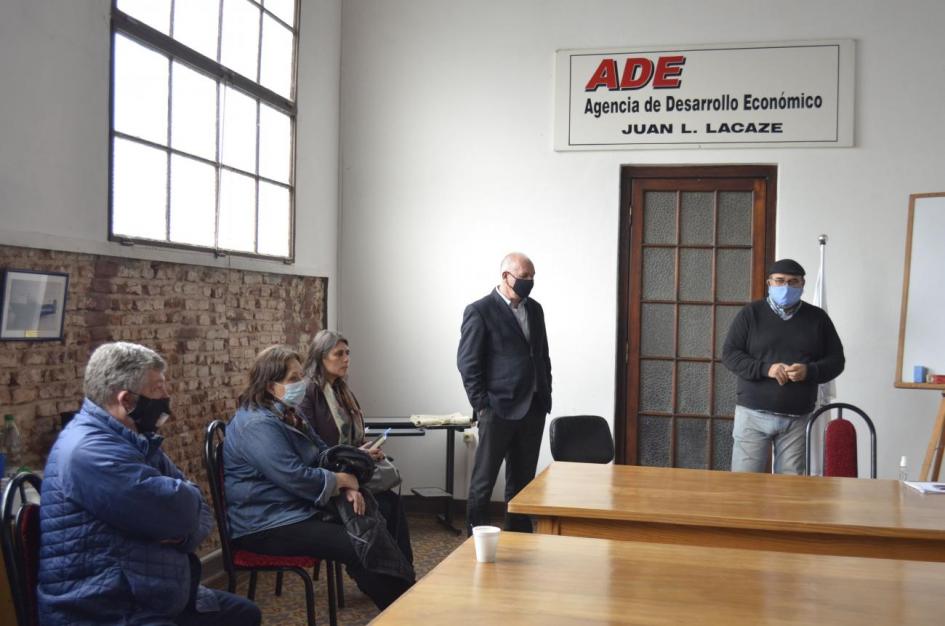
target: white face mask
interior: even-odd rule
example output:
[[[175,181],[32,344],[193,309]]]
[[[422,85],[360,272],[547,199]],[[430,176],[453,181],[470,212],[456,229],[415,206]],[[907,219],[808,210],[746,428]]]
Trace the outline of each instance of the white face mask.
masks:
[[[307,384],[305,380],[292,383],[283,384],[284,392],[281,402],[291,407],[297,407],[301,402],[304,397],[307,386]]]

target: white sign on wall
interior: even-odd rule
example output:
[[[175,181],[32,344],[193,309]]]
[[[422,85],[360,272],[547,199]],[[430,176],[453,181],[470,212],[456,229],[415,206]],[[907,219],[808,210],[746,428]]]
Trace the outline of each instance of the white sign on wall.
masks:
[[[854,42],[850,40],[752,44],[701,45],[607,50],[561,50],[556,54],[556,107],[555,150],[571,150],[712,147],[849,147],[853,145]]]

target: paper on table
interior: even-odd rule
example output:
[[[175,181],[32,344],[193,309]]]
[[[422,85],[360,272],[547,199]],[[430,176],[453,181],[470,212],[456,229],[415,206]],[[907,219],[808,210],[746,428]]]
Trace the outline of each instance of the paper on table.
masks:
[[[457,412],[447,415],[414,415],[410,416],[410,421],[417,427],[446,426],[470,426],[472,417],[463,415]]]
[[[928,482],[908,481],[904,481],[904,484],[924,494],[926,493],[937,494],[945,494],[945,483],[939,482]]]

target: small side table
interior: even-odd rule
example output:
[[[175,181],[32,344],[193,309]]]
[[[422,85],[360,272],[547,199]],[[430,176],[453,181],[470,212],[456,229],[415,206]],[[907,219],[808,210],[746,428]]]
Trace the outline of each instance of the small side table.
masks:
[[[411,489],[412,493],[420,498],[429,499],[442,499],[444,503],[444,512],[437,515],[437,521],[456,535],[462,534],[462,530],[454,526],[452,513],[455,453],[455,433],[464,431],[468,426],[458,426],[448,425],[417,428],[408,420],[390,420],[365,418],[365,436],[379,434],[387,428],[392,428],[390,436],[424,435],[427,430],[444,430],[446,437],[446,454],[445,487],[442,489],[438,487],[421,487]]]

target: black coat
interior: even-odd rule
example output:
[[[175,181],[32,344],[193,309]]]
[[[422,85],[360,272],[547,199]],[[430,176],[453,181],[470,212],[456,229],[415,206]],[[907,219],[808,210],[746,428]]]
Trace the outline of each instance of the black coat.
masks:
[[[531,403],[531,391],[535,388],[535,399],[546,413],[550,412],[552,378],[544,316],[541,305],[529,297],[525,301],[530,336],[527,340],[509,306],[494,289],[490,294],[466,307],[463,318],[457,361],[470,404],[477,413],[490,409],[499,418],[514,420],[523,418]]]

